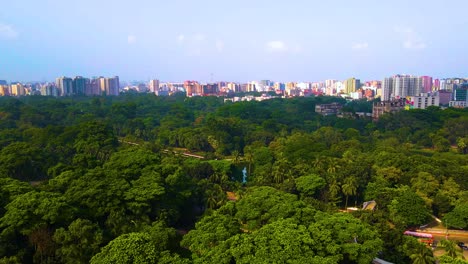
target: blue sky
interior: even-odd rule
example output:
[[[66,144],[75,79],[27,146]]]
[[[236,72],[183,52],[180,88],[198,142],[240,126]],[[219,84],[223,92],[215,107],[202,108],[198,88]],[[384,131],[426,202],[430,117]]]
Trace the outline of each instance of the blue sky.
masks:
[[[11,81],[53,80],[57,75],[75,76],[118,75],[124,80],[144,80],[155,78],[165,81],[180,81],[191,79],[202,81],[217,80],[244,81],[266,79],[281,81],[316,81],[328,79],[343,79],[354,76],[363,80],[378,79],[398,73],[442,77],[467,76],[468,62],[468,17],[464,13],[468,8],[468,1],[464,0],[391,0],[319,0],[231,0],[112,0],[0,0],[0,79]]]

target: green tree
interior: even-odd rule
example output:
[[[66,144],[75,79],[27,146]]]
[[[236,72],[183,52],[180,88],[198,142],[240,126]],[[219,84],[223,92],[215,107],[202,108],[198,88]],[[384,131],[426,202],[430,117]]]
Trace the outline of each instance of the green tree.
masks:
[[[435,263],[435,259],[432,252],[429,248],[422,244],[420,244],[420,245],[413,249],[413,253],[410,255],[410,259],[411,259],[413,264],[433,264]]]
[[[310,174],[312,175],[302,176],[295,179],[296,187],[299,192],[307,196],[314,196],[317,192],[319,190],[326,186],[326,181],[321,177],[315,174]]]
[[[98,252],[103,241],[103,233],[97,225],[86,219],[77,219],[70,224],[67,229],[63,228],[60,228],[55,231],[53,238],[58,247],[56,254],[61,260],[64,263],[76,264],[83,263],[89,263],[90,259]]]
[[[423,199],[413,191],[408,188],[404,187],[400,189],[400,195],[394,198],[389,206],[389,209],[391,214],[391,218],[395,223],[400,224],[406,227],[419,226],[425,224],[429,221],[431,217],[430,212],[427,208],[425,203]]]
[[[200,258],[213,248],[220,244],[220,243],[241,232],[240,225],[238,221],[232,215],[228,214],[226,215],[219,212],[228,211],[232,205],[227,205],[219,210],[212,215],[203,217],[200,221],[196,223],[195,228],[183,237],[181,244],[184,247],[188,248],[192,253],[194,259]]]
[[[44,179],[46,175],[46,167],[48,166],[46,158],[47,154],[41,149],[25,142],[15,142],[1,149],[0,154],[0,172],[13,178],[24,181],[35,181]]]
[[[461,248],[459,248],[456,242],[452,240],[449,240],[445,239],[440,241],[440,248],[444,250],[446,255],[453,258],[456,258],[461,255],[462,256],[463,256],[463,252],[462,252]]]
[[[170,252],[175,238],[175,230],[170,228],[165,228],[163,224],[157,222],[150,228],[145,231],[147,232],[130,233],[122,235],[111,241],[107,246],[103,247],[99,253],[92,257],[90,263],[145,263],[187,263],[187,261],[182,259],[177,255]]]
[[[460,137],[456,140],[458,151],[463,154],[467,154],[468,152],[468,137]]]
[[[456,205],[453,211],[450,212],[445,215],[443,219],[445,225],[449,227],[461,228],[464,229],[468,228],[468,204],[466,203],[461,203],[457,205]]]
[[[6,213],[0,220],[0,226],[3,230],[2,234],[10,232],[19,232],[24,235],[28,235],[35,230],[45,225],[61,225],[74,217],[74,209],[67,202],[63,196],[57,193],[32,191],[18,196],[10,203],[6,207]]]
[[[453,258],[447,255],[442,255],[438,260],[439,262],[437,263],[442,264],[468,264],[468,261],[458,258]]]
[[[357,182],[355,178],[353,177],[347,177],[346,179],[345,177],[344,183],[342,186],[342,191],[346,198],[345,203],[345,208],[347,208],[348,202],[348,197],[351,195],[356,195],[357,187]]]
[[[236,207],[237,211],[235,216],[241,223],[246,230],[255,230],[266,224],[282,218],[288,218],[293,216],[300,212],[300,210],[306,206],[302,201],[298,201],[297,196],[277,190],[271,187],[254,187],[249,189],[245,196],[236,203]]]

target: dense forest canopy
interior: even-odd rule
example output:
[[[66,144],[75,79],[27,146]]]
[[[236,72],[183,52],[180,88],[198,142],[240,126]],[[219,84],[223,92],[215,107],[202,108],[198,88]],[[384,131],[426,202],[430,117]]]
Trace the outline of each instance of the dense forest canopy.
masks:
[[[468,110],[431,108],[425,110],[412,110],[384,116],[376,122],[350,114],[343,118],[317,115],[315,104],[341,102],[349,113],[369,111],[372,103],[363,101],[346,103],[343,99],[331,97],[314,97],[231,103],[217,97],[158,97],[151,95],[128,94],[117,97],[74,97],[60,98],[44,97],[0,98],[0,263],[364,263],[370,263],[375,256],[396,263],[434,263],[433,252],[414,238],[402,235],[405,230],[427,224],[435,217],[441,218],[445,227],[468,230]],[[463,263],[457,252],[449,250],[452,244],[445,242],[445,255],[440,258],[441,263]],[[348,212],[342,209],[352,206],[361,207],[364,201],[376,201],[378,209]]]

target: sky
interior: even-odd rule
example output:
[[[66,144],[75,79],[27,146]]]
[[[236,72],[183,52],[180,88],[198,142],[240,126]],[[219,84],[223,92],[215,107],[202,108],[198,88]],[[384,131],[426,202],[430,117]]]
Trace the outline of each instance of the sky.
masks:
[[[15,81],[50,81],[59,76],[120,76],[121,80],[147,80],[155,78],[165,81],[234,81],[241,82],[266,79],[277,81],[316,81],[354,77],[364,80],[382,79],[395,74],[429,75],[437,78],[454,77],[468,77],[468,17],[464,13],[468,8],[468,1],[464,0],[292,0],[54,0],[0,0],[0,80]]]

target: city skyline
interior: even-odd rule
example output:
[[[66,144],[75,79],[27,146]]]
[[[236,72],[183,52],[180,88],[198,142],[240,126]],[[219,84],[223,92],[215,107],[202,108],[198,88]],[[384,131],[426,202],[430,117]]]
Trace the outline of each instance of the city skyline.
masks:
[[[435,78],[450,77],[465,77],[468,66],[467,55],[468,38],[460,33],[468,23],[468,17],[460,15],[452,15],[454,6],[461,10],[468,7],[467,1],[416,1],[408,2],[400,0],[385,3],[368,0],[356,1],[290,1],[286,3],[272,3],[268,1],[250,1],[242,0],[231,2],[205,0],[197,1],[169,1],[158,3],[152,1],[140,0],[124,3],[104,0],[97,3],[88,0],[72,3],[55,0],[40,1],[25,0],[4,2],[0,11],[0,78],[12,81],[38,81],[53,80],[58,76],[80,76],[119,75],[123,81],[156,79],[173,81],[196,80],[232,80],[238,82],[271,78],[280,81],[296,80],[301,81],[325,80],[331,78],[343,80],[353,76],[365,80],[380,80],[395,73],[408,73],[419,76],[427,75]]]

